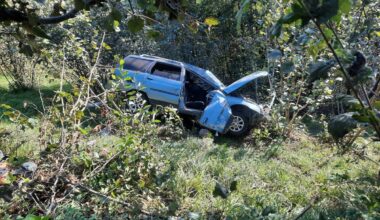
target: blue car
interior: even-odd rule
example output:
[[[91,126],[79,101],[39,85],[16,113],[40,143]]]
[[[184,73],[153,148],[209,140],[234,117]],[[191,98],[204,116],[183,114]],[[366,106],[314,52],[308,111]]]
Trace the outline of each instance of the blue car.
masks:
[[[176,107],[180,115],[192,118],[201,125],[222,134],[227,133],[234,136],[241,136],[247,134],[253,126],[259,123],[268,113],[273,103],[275,95],[271,87],[270,79],[267,72],[263,71],[256,72],[246,76],[228,86],[226,86],[217,78],[210,71],[185,63],[154,56],[144,55],[130,55],[124,59],[120,66],[116,68],[115,73],[121,84],[120,88],[127,92],[136,91],[135,97],[127,101],[127,107],[129,111],[134,112],[148,103],[151,105],[170,105]],[[260,104],[260,100],[266,102],[265,104]],[[262,86],[260,82],[268,83]]]

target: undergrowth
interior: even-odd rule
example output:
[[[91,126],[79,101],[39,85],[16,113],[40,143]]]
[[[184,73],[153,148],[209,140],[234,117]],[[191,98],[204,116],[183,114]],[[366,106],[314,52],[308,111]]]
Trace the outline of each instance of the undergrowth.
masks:
[[[380,196],[378,168],[380,145],[362,138],[357,139],[355,143],[359,147],[354,151],[342,152],[339,146],[296,128],[291,130],[288,138],[281,138],[279,130],[270,124],[255,129],[245,139],[237,140],[226,137],[200,137],[188,130],[184,130],[178,117],[173,109],[163,108],[141,111],[132,116],[103,110],[95,113],[82,113],[80,117],[90,117],[94,122],[83,124],[79,127],[63,122],[67,129],[62,129],[57,121],[52,120],[53,114],[62,114],[56,108],[51,113],[36,119],[36,125],[31,128],[2,119],[0,125],[2,138],[0,142],[2,151],[9,156],[5,166],[15,170],[26,161],[34,161],[38,166],[37,172],[18,175],[10,174],[5,185],[1,187],[0,218],[5,219],[42,216],[57,219],[165,219],[169,217],[192,219],[292,219],[300,216],[304,219],[361,219],[380,219]],[[15,111],[23,111],[16,103]],[[62,131],[65,138],[62,145]],[[99,124],[93,128],[95,122]]]

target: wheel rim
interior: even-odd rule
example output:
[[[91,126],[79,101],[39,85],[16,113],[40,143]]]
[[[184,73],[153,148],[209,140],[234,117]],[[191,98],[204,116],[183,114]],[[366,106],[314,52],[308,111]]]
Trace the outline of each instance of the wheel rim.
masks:
[[[136,93],[135,97],[131,100],[128,100],[127,108],[131,113],[135,113],[136,112],[140,109],[141,109],[145,106],[146,102],[146,101],[141,93]]]
[[[243,118],[239,116],[233,116],[233,119],[232,124],[231,124],[229,129],[234,132],[239,132],[243,130],[245,124]]]

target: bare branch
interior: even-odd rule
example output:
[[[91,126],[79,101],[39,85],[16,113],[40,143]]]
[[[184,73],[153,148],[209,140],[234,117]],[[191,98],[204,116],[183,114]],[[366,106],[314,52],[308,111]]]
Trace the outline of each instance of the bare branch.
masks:
[[[27,12],[20,11],[12,8],[7,8],[1,7],[0,10],[0,22],[9,21],[21,23],[29,21]],[[39,18],[37,24],[54,24],[59,23],[72,18],[76,17],[77,15],[81,10],[74,8],[62,15],[58,16],[45,17]],[[103,0],[89,0],[85,2],[85,6],[89,7],[100,4],[101,3],[105,1]]]

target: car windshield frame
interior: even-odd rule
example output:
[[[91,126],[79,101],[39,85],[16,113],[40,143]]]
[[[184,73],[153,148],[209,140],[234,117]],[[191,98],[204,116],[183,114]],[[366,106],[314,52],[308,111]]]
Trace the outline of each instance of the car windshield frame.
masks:
[[[210,83],[218,89],[222,89],[226,87],[225,86],[211,71],[189,64],[187,64],[185,63],[184,65],[186,69],[187,69],[193,72],[199,76],[203,79]]]

